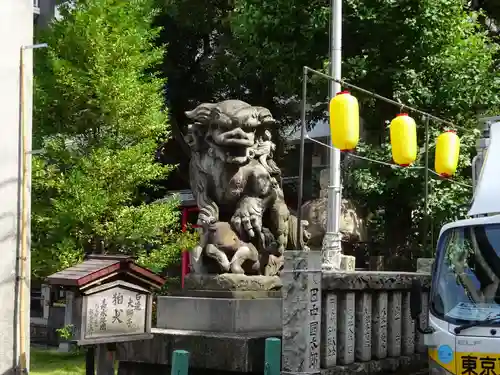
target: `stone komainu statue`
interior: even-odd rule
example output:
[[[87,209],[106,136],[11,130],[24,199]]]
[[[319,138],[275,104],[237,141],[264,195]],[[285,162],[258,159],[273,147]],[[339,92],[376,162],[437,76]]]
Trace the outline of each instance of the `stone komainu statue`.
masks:
[[[286,247],[306,249],[303,239],[308,237],[306,231],[300,240],[296,238],[296,218],[292,216],[284,201],[281,185],[281,172],[272,158],[275,145],[272,141],[269,127],[275,124],[275,120],[267,108],[250,105],[240,100],[229,100],[218,103],[205,103],[186,113],[191,122],[186,140],[191,149],[190,174],[191,188],[199,208],[200,242],[191,252],[191,266],[194,273],[231,273],[274,276],[278,275],[283,263],[283,253]],[[308,224],[303,222],[301,228]]]

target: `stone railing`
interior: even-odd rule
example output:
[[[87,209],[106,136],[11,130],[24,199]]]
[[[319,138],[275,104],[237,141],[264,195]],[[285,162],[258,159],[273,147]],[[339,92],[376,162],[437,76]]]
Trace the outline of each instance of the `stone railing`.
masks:
[[[419,279],[423,287],[421,325],[425,328],[430,275],[421,273],[373,272],[322,272],[320,252],[286,251],[284,268],[281,278],[271,277],[232,275],[191,275],[186,280],[184,294],[157,297],[157,327],[153,330],[154,336],[151,340],[127,342],[117,344],[117,357],[120,362],[119,375],[132,375],[169,372],[173,350],[180,349],[190,351],[190,373],[224,372],[230,374],[263,374],[264,341],[270,337],[282,337],[282,375],[302,373],[311,375],[362,374],[412,373],[423,368],[427,360],[424,350],[423,343],[410,316],[409,306],[410,292],[414,279]]]
[[[333,374],[344,374],[361,372],[378,373],[400,370],[404,367],[420,368],[426,363],[425,349],[421,335],[417,332],[415,323],[410,316],[410,292],[413,280],[420,279],[423,289],[423,303],[420,323],[423,328],[427,323],[428,292],[430,285],[430,275],[422,273],[378,272],[318,272],[321,268],[320,259],[307,258],[302,253],[295,259],[291,253],[285,263],[285,270],[283,278],[283,369],[285,373],[326,371]],[[313,315],[317,308],[322,312],[320,318]],[[319,301],[315,296],[319,289],[322,297]],[[315,333],[318,326],[320,334]]]
[[[339,365],[366,364],[370,367],[394,367],[409,359],[418,359],[418,353],[424,353],[423,339],[416,329],[415,323],[410,316],[410,290],[413,279],[420,278],[425,288],[422,298],[423,304],[420,326],[426,327],[428,292],[430,276],[413,273],[379,272],[355,272],[346,274],[332,273],[324,273],[322,280],[323,295],[322,336],[321,368],[329,368]]]

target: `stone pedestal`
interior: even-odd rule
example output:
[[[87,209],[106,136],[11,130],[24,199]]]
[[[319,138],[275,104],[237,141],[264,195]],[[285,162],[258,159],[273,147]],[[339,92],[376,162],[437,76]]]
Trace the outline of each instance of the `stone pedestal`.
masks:
[[[281,337],[282,312],[281,293],[282,280],[278,277],[248,276],[230,274],[216,275],[191,274],[186,277],[184,289],[180,295],[160,296],[157,301],[157,327],[154,331],[154,337],[151,341],[123,343],[118,345],[118,358],[120,362],[119,375],[139,375],[153,373],[167,373],[172,353],[176,349],[187,350],[190,354],[190,372],[198,372],[205,374],[211,371],[225,371],[247,373],[263,372],[265,339],[269,337]],[[149,367],[143,363],[156,364]]]
[[[263,332],[252,334],[227,334],[196,331],[158,329],[152,329],[153,339],[149,340],[126,342],[117,344],[117,360],[120,360],[118,375],[135,375],[168,374],[171,364],[172,352],[179,349],[186,350],[190,353],[190,365],[189,372],[194,374],[247,373],[264,373],[264,358],[265,338],[270,337],[281,337],[275,332]]]
[[[160,313],[157,318],[157,328],[166,329],[202,331],[228,333],[242,333],[281,330],[281,298],[261,298],[251,299],[238,297],[229,298],[163,296],[158,298],[157,306]]]
[[[185,282],[185,288],[181,296],[162,296],[158,298],[157,328],[166,329],[200,331],[204,331],[216,333],[245,333],[281,330],[281,281],[279,277],[254,276],[247,276],[230,274],[216,275],[195,275],[187,275]]]

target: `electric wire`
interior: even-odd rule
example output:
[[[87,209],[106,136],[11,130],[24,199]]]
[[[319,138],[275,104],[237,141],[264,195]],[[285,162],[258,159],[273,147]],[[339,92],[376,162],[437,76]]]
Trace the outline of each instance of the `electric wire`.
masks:
[[[349,83],[342,79],[336,79],[329,75],[319,71],[306,66],[303,66],[305,70],[312,73],[322,77],[328,80],[331,80],[349,88],[374,98],[385,102],[393,105],[400,108],[400,111],[407,110],[410,112],[418,113],[419,114],[430,119],[448,126],[458,130],[461,130],[468,133],[475,129],[472,129],[457,125],[450,121],[442,119],[438,117],[428,113],[421,110],[385,97],[368,90],[362,88],[353,84]]]
[[[378,164],[390,167],[394,169],[417,170],[425,170],[425,167],[421,166],[410,166],[406,167],[395,164],[374,159],[364,156],[358,155],[351,153],[346,153],[346,156],[351,157]],[[472,189],[471,185],[447,178],[444,178],[436,172],[429,168],[428,167],[428,171],[434,175],[440,177],[441,180],[445,180],[450,182],[454,184],[460,185]],[[329,149],[334,149],[334,147],[326,144],[322,142],[310,137],[308,133],[304,136],[311,141]]]
[[[429,172],[433,175],[438,176],[440,180],[431,180],[439,182],[443,180],[447,180],[454,184],[473,190],[473,186],[444,177],[432,170],[428,168],[428,157],[429,149],[435,147],[435,144],[429,145],[429,123],[431,119],[452,129],[443,129],[444,131],[451,130],[460,130],[467,134],[473,133],[477,129],[458,126],[450,121],[444,120],[431,114],[397,101],[385,97],[347,82],[342,79],[338,79],[332,76],[313,69],[303,65],[302,95],[301,108],[300,146],[299,177],[297,222],[301,224],[302,212],[302,203],[304,184],[304,142],[306,138],[332,150],[336,150],[334,147],[323,143],[312,138],[307,134],[306,125],[307,85],[309,79],[309,72],[325,78],[331,83],[332,81],[374,98],[385,102],[400,108],[400,113],[404,110],[415,113],[420,114],[425,124],[425,135],[426,139],[425,150],[425,167],[419,166],[404,167],[394,164],[373,159],[363,156],[352,154],[347,154],[348,156],[359,159],[393,168],[405,168],[411,170],[424,170],[425,174],[425,216],[428,216],[428,190],[430,183],[429,176]],[[302,238],[301,226],[297,223],[297,238]],[[332,186],[334,190],[342,187]],[[330,173],[334,171],[330,165]],[[329,190],[329,198],[333,192]],[[330,181],[331,185],[334,182]],[[329,217],[329,223],[331,218]]]

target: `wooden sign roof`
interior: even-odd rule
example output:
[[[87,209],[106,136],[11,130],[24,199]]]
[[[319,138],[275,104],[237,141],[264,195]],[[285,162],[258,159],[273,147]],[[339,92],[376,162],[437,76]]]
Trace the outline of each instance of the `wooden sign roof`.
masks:
[[[149,285],[154,288],[159,288],[165,284],[166,280],[155,273],[134,263],[132,257],[121,255],[89,255],[86,260],[79,264],[65,269],[49,276],[47,280],[49,284],[56,285],[82,288],[86,286],[117,275],[130,275]]]

